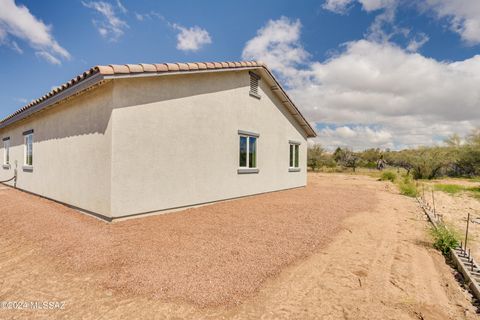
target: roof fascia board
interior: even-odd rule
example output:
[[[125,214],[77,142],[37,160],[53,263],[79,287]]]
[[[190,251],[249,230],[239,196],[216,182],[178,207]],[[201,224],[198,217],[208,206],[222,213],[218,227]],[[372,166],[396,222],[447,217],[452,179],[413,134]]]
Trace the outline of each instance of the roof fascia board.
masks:
[[[21,120],[27,117],[60,101],[84,90],[103,80],[104,76],[99,73],[90,77],[85,80],[78,83],[62,91],[50,98],[8,119],[0,124],[0,129],[1,129],[13,123]]]

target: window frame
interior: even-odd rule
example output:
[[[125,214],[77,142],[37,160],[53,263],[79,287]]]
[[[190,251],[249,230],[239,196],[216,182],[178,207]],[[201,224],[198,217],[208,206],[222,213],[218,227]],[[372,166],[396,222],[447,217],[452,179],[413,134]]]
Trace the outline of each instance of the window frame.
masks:
[[[295,141],[289,140],[289,163],[288,161],[289,168],[289,172],[297,172],[301,171],[300,164],[300,147],[301,143],[297,141]]]
[[[258,164],[258,146],[259,134],[253,132],[238,130],[238,143],[239,141],[238,150],[238,166],[237,173],[241,174],[242,173],[259,173]],[[246,138],[246,149],[245,166],[242,166],[241,161],[241,142],[242,138]],[[254,148],[255,146],[254,159],[254,166],[251,166],[251,158],[250,151],[251,139],[255,139]]]
[[[3,147],[4,151],[3,156],[3,165],[2,163],[3,168],[7,169],[10,168],[10,137],[6,137],[2,139],[3,143]]]
[[[23,133],[24,141],[24,154],[23,169],[26,170],[32,170],[33,168],[33,153],[34,135],[34,131],[32,130],[28,130]],[[28,163],[28,159],[29,149],[30,151],[30,163]],[[30,144],[29,141],[29,136],[30,138]]]

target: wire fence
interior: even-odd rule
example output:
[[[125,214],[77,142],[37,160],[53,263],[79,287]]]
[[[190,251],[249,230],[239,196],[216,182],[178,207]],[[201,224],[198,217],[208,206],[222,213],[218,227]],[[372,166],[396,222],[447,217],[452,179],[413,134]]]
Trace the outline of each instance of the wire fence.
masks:
[[[450,250],[452,260],[457,267],[457,268],[463,275],[467,285],[477,300],[480,300],[480,267],[474,258],[470,247],[469,234],[474,226],[480,223],[480,215],[475,213],[467,212],[465,217],[464,238],[462,239],[457,247]],[[420,187],[417,181],[417,189],[419,192],[418,202],[435,228],[442,226],[448,229],[448,227],[445,223],[443,214],[439,213],[436,207],[435,196],[435,192],[434,188],[426,188],[423,182]]]
[[[444,216],[436,207],[435,192],[434,188],[430,186],[425,187],[425,183],[419,183],[417,182],[416,186],[419,193],[419,199],[430,213],[432,214],[435,223],[444,225],[448,229],[448,225],[445,225]],[[468,240],[473,227],[480,227],[475,225],[480,225],[480,215],[476,212],[467,211],[463,219],[465,222],[464,228],[460,227],[462,229],[464,236],[461,240],[461,247],[467,250]]]

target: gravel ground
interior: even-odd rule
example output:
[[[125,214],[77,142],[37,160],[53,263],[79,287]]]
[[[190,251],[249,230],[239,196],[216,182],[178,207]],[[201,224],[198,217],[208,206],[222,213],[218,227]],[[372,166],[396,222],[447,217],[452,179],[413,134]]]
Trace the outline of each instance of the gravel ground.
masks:
[[[329,241],[340,230],[342,220],[356,213],[372,210],[376,202],[375,192],[355,186],[328,184],[316,176],[311,178],[307,187],[261,195],[189,209],[175,213],[153,216],[107,224],[63,206],[10,188],[0,188],[0,200],[1,236],[4,240],[15,239],[15,246],[30,246],[38,257],[46,257],[58,270],[81,277],[94,274],[94,284],[119,294],[143,296],[155,300],[187,302],[201,307],[237,304],[257,292],[266,279],[274,277],[285,267],[302,258],[306,257]]]
[[[446,264],[442,255],[432,248],[432,241],[428,234],[429,224],[414,199],[399,195],[394,185],[363,176],[331,174],[310,174],[308,188],[275,193],[164,215],[109,225],[47,201],[0,186],[0,301],[65,301],[64,310],[11,309],[0,309],[0,319],[243,319],[376,319],[437,320],[478,319],[479,312],[472,304],[472,297],[460,287],[454,271]]]

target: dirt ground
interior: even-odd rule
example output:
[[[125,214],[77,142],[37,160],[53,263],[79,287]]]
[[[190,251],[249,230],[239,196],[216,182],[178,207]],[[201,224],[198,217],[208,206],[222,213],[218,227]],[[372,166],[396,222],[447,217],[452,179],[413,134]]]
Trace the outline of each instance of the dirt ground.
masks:
[[[64,310],[0,310],[0,318],[130,319],[135,318],[179,319],[280,319],[476,319],[476,309],[471,305],[470,297],[458,284],[450,267],[446,265],[443,257],[432,249],[424,217],[413,200],[397,194],[392,184],[361,176],[312,174],[306,188],[279,192],[220,203],[170,214],[106,224],[49,201],[6,188],[0,189],[0,301],[65,301]]]
[[[435,201],[436,213],[443,215],[444,222],[448,225],[453,226],[455,230],[459,233],[463,241],[465,236],[467,216],[469,212],[471,216],[470,221],[468,242],[473,254],[477,261],[480,261],[480,200],[470,195],[466,192],[461,192],[457,194],[450,194],[436,190],[434,194],[434,200],[432,196],[430,189],[425,196],[426,200],[433,206],[433,200]],[[433,183],[456,184],[471,187],[475,187],[479,185],[479,183],[457,179],[450,179],[446,180],[440,180],[441,182],[435,181],[429,184],[430,188]]]

